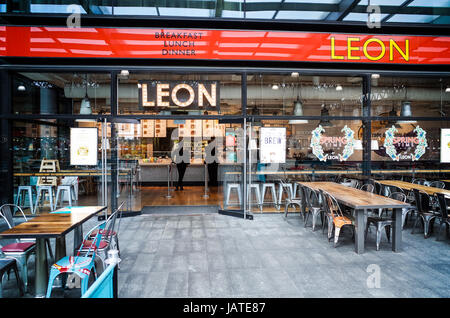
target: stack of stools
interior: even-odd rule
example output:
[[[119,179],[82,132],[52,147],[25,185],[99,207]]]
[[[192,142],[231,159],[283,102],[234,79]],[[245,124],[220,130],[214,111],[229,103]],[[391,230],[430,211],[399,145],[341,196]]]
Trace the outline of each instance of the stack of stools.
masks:
[[[43,197],[45,202],[45,196],[47,195],[51,211],[55,209],[54,196],[54,189],[57,185],[57,177],[39,177],[37,184],[37,196],[36,203],[34,207],[36,213],[37,208],[41,203]],[[59,172],[59,164],[58,160],[51,160],[43,159],[41,162],[40,172]]]

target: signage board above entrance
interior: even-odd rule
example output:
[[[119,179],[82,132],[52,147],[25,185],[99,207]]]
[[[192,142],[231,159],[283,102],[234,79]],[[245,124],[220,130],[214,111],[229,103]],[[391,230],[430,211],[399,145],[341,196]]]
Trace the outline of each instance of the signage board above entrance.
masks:
[[[0,56],[15,57],[120,58],[228,60],[321,62],[335,62],[405,64],[450,64],[450,36],[380,35],[282,31],[174,29],[138,28],[81,28],[0,26]]]

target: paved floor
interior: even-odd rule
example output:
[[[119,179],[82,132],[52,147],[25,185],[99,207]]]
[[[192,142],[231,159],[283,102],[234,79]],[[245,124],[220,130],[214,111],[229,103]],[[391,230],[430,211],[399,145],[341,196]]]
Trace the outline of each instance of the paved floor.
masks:
[[[393,253],[384,235],[380,251],[375,251],[375,230],[370,231],[366,244],[366,252],[360,256],[354,253],[350,231],[342,233],[337,249],[328,241],[320,229],[313,232],[310,226],[305,228],[299,214],[289,214],[287,221],[279,214],[255,215],[254,221],[216,214],[170,216],[144,215],[122,218],[120,229],[120,243],[122,260],[119,273],[119,297],[133,298],[150,297],[322,297],[448,297],[450,293],[450,239],[436,242],[435,235],[425,240],[422,234],[411,234],[411,224],[403,232],[403,248],[401,253]],[[4,297],[18,297],[12,277],[9,281],[4,280]],[[80,295],[73,290],[63,293],[54,292],[54,296],[76,297]],[[33,259],[30,259],[30,280],[33,284]]]

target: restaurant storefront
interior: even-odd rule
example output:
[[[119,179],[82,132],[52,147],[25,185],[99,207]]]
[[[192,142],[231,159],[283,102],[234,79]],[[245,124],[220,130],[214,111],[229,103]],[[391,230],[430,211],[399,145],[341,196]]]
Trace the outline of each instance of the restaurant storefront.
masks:
[[[0,26],[1,42],[1,119],[2,203],[18,201],[20,186],[51,185],[56,192],[60,184],[75,184],[75,198],[82,205],[107,205],[112,209],[125,200],[127,213],[186,211],[189,206],[197,211],[212,211],[251,217],[251,213],[278,213],[284,211],[283,203],[289,192],[296,194],[295,181],[328,180],[343,182],[347,179],[363,181],[369,178],[410,180],[421,178],[431,181],[450,179],[450,71],[450,37],[441,35],[424,35],[272,30],[229,30],[225,29],[100,27],[10,26]],[[33,197],[33,213],[49,209],[47,199],[40,203]],[[23,206],[30,202],[25,195],[20,197]]]

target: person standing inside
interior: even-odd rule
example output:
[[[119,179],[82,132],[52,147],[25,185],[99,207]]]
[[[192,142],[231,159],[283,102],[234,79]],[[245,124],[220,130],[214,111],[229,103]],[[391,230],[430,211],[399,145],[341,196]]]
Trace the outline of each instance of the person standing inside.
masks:
[[[179,142],[175,144],[172,153],[172,158],[176,165],[178,173],[178,181],[176,187],[176,191],[185,189],[183,187],[183,180],[187,167],[190,163],[189,156],[184,157],[184,150],[183,141],[179,141]]]
[[[218,164],[216,154],[216,146],[215,137],[212,137],[212,138],[207,147],[208,150],[206,154],[212,156],[206,160],[205,159],[205,164],[207,164],[208,175],[209,179],[209,185],[214,187],[218,186]]]

